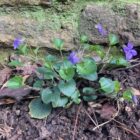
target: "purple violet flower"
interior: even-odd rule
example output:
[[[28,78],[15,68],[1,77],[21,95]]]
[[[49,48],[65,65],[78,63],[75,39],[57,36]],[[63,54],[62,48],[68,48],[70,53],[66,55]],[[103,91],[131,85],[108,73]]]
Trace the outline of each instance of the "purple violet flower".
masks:
[[[126,60],[129,60],[133,58],[133,56],[136,56],[137,55],[137,51],[134,49],[133,48],[133,44],[130,42],[129,41],[127,45],[123,45],[123,49],[126,57]]]
[[[19,38],[16,38],[13,43],[14,49],[17,49],[23,42],[23,40]]]
[[[79,58],[77,53],[74,51],[72,52],[71,52],[68,58],[68,59],[71,63],[75,65],[76,64],[80,62],[80,58]]]
[[[96,26],[95,24],[95,28],[97,28],[99,33],[103,36],[106,36],[107,34],[107,32],[99,22]]]
[[[138,100],[136,95],[133,95],[132,98],[133,102],[137,105],[138,105]]]

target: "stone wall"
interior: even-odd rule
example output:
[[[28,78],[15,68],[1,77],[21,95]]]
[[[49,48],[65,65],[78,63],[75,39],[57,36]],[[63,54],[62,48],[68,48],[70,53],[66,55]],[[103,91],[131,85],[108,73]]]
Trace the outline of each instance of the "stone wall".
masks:
[[[0,46],[12,47],[13,40],[18,37],[25,38],[27,43],[32,47],[42,47],[52,49],[54,49],[52,42],[54,38],[62,38],[65,42],[65,50],[70,50],[77,47],[76,40],[79,37],[77,32],[75,23],[73,26],[73,20],[76,24],[79,18],[79,13],[81,9],[78,9],[78,6],[81,4],[80,0],[75,1],[71,7],[67,8],[68,5],[63,5],[56,9],[53,4],[51,0],[0,0]],[[120,3],[115,5],[113,3],[99,4],[93,2],[93,4],[87,5],[82,11],[80,16],[79,27],[79,34],[85,34],[89,37],[91,42],[95,43],[99,43],[99,44],[107,42],[107,38],[101,38],[95,26],[99,21],[111,32],[117,32],[126,42],[129,40],[133,42],[136,46],[140,44],[140,6],[137,4],[127,4],[122,6]],[[67,11],[71,10],[69,13],[60,15],[63,11],[63,7]],[[63,25],[60,20],[58,23],[58,20],[63,18],[64,23]],[[69,21],[67,21],[67,17],[71,14],[72,15],[69,19]],[[50,7],[53,7],[54,12],[49,12],[53,9]],[[67,26],[65,23],[67,22]]]
[[[98,44],[105,43],[107,43],[108,40],[107,37],[103,37],[99,34],[97,29],[95,27],[96,24],[101,23],[105,29],[109,32],[113,33],[118,34],[123,41],[123,43],[127,43],[129,41],[133,42],[135,46],[140,46],[140,4],[136,3],[137,4],[132,3],[128,4],[129,3],[120,4],[122,3],[117,4],[116,2],[116,4],[96,5],[87,5],[84,9],[81,14],[79,25],[79,31],[81,34],[85,34],[88,36],[89,36],[91,42]]]
[[[64,40],[65,42],[65,48],[66,50],[70,50],[71,48],[75,47],[74,42],[75,33],[72,28],[61,28],[61,24],[60,24],[58,29],[55,29],[51,26],[55,26],[55,21],[57,17],[50,16],[50,18],[48,14],[50,14],[49,11],[50,10],[48,6],[50,6],[51,2],[50,0],[1,0],[0,3],[0,44],[4,45],[9,47],[12,46],[13,40],[18,37],[25,38],[27,43],[32,47],[45,47],[50,49],[54,49],[52,42],[54,38],[60,38]],[[53,21],[54,19],[53,25],[50,24],[53,24],[49,21]]]

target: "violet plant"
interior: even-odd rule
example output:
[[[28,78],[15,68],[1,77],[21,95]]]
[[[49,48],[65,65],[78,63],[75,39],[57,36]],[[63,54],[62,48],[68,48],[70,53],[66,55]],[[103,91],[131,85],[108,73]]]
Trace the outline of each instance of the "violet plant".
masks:
[[[88,43],[88,38],[85,34],[80,37],[80,48],[71,52],[70,52],[68,56],[64,56],[63,53],[64,41],[58,38],[54,39],[53,44],[56,49],[60,51],[60,57],[53,55],[47,55],[41,59],[42,63],[33,68],[30,77],[34,74],[34,79],[32,84],[28,85],[27,82],[30,78],[26,79],[21,76],[16,75],[7,81],[7,87],[12,88],[19,88],[23,86],[29,86],[38,91],[40,96],[32,100],[29,106],[29,114],[34,118],[41,119],[47,117],[51,112],[53,108],[61,107],[68,108],[72,103],[79,104],[82,102],[90,102],[95,101],[100,98],[101,95],[106,97],[113,98],[117,98],[117,95],[120,91],[120,85],[119,81],[115,80],[102,76],[100,76],[101,70],[105,69],[114,65],[118,67],[125,67],[129,65],[130,58],[131,59],[138,54],[133,48],[132,43],[128,42],[127,47],[126,45],[122,47],[118,46],[119,44],[119,37],[114,34],[107,34],[107,31],[103,28],[101,24],[97,24],[96,28],[97,28],[101,36],[108,36],[109,43],[108,41],[109,48],[106,53],[104,46],[98,45],[92,45]],[[22,41],[17,38],[14,42],[14,49],[15,49],[24,55],[26,55],[29,50],[26,44],[24,46]],[[131,101],[133,97],[136,103],[136,98],[129,92],[131,91],[127,91],[123,94],[123,98]],[[13,62],[8,63],[12,67],[24,67],[24,64],[20,66],[20,62]],[[87,84],[83,88],[80,83],[84,82],[85,80]],[[34,50],[36,56],[38,53],[38,49]],[[90,85],[91,81],[95,86],[95,87]]]

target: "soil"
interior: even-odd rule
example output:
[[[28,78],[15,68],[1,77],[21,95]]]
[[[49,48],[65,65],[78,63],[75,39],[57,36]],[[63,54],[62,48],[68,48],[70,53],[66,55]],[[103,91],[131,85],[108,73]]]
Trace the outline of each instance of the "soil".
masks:
[[[52,114],[46,119],[40,120],[35,119],[31,119],[28,113],[28,108],[29,100],[25,100],[18,103],[18,102],[13,105],[6,105],[0,106],[0,132],[1,140],[75,140],[125,140],[123,139],[130,140],[140,140],[140,106],[134,106],[126,102],[124,103],[120,103],[120,108],[119,113],[115,119],[93,131],[93,129],[95,126],[90,118],[97,119],[98,124],[101,124],[109,120],[107,120],[102,118],[98,112],[92,107],[84,104],[79,106],[75,105],[67,109],[59,109],[53,110]],[[117,79],[121,81],[123,88],[130,87],[134,87],[140,89],[140,76],[139,74],[140,70],[140,66],[138,66],[133,68],[124,70],[115,70],[108,73],[112,75]],[[109,100],[104,102],[106,102],[112,105],[117,109],[116,101]]]

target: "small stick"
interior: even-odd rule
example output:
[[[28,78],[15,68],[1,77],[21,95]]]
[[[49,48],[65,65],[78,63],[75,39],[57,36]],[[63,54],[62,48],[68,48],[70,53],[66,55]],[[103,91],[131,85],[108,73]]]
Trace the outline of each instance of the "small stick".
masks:
[[[118,102],[120,101],[117,101],[118,109],[117,113],[115,113],[114,117],[107,121],[101,124],[100,124],[92,129],[94,131],[98,128],[110,122],[115,119],[116,116],[118,116],[120,108],[119,103]]]
[[[115,70],[124,70],[128,69],[133,68],[140,65],[140,63],[137,63],[137,64],[124,68],[119,68]]]
[[[98,122],[96,117],[95,112],[93,112],[96,123],[98,126]]]
[[[85,112],[92,122],[93,122],[96,127],[98,127],[97,123],[93,120],[89,113],[84,109]]]
[[[81,103],[78,109],[75,122],[73,134],[72,140],[75,140],[76,128],[78,127],[76,127],[78,122],[78,118],[80,111],[80,110],[82,106],[82,105]]]
[[[113,121],[115,121],[117,123],[121,125],[122,126],[118,126],[116,127],[120,127],[127,131],[131,133],[137,137],[140,138],[140,134],[138,134],[135,132],[134,132],[131,130],[127,128],[126,127],[125,125],[118,121],[114,119]]]
[[[132,134],[140,139],[140,134],[138,134],[129,129],[122,126],[116,126],[119,127]]]

